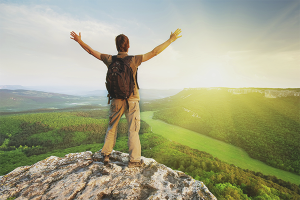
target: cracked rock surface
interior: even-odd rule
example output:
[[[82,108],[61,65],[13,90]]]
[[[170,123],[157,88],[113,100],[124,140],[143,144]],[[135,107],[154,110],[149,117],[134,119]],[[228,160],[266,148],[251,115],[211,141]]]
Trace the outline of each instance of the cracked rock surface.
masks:
[[[128,168],[129,155],[118,151],[113,151],[111,155],[111,162],[107,165],[103,165],[100,151],[95,153],[89,151],[85,152],[68,154],[63,158],[52,156],[35,164],[28,166],[19,167],[4,176],[0,177],[0,199],[6,199],[10,197],[14,197],[18,200],[30,199],[35,200],[58,199],[77,199],[84,200],[101,199],[105,200],[114,199],[147,199],[151,200],[170,199],[180,199],[184,200],[203,199],[216,199],[214,196],[202,182],[196,180],[180,171],[173,170],[155,161],[154,159],[142,157],[144,164],[142,167]]]

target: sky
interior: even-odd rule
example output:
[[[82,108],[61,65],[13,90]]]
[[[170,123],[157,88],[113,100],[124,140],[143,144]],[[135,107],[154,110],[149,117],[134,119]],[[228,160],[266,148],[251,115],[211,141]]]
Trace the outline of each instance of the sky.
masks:
[[[115,37],[122,33],[128,36],[130,42],[129,55],[145,54],[168,39],[171,33],[180,28],[183,35],[160,54],[152,59],[141,64],[138,71],[138,81],[141,89],[177,89],[203,87],[257,87],[280,88],[300,88],[300,1],[284,0],[156,0],[147,1],[129,0],[96,1],[54,0],[29,0],[7,1],[0,0],[0,85],[7,85],[69,87],[85,88],[88,90],[105,89],[106,67],[103,62],[86,53],[75,41],[70,39],[70,31],[81,32],[83,42],[101,53],[116,55],[117,51],[115,45]]]

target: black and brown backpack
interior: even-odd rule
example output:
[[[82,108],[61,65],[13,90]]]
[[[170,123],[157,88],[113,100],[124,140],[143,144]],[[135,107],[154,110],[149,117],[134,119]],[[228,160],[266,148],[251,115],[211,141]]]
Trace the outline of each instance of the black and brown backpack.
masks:
[[[117,56],[112,56],[112,63],[109,65],[106,78],[106,86],[108,93],[109,101],[114,98],[119,99],[125,99],[127,100],[134,91],[135,82],[134,81],[132,68],[130,67],[130,63],[133,56],[127,56],[123,58],[117,58]]]

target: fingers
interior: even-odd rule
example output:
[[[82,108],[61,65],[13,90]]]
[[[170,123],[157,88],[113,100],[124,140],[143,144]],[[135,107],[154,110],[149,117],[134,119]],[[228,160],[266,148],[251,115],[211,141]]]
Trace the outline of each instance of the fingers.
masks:
[[[174,34],[177,38],[180,33],[181,33],[181,29],[177,29],[173,34],[171,31],[171,35]],[[181,36],[180,35],[180,37],[181,37]]]
[[[178,38],[183,37],[178,35],[181,34],[181,29],[178,28],[174,33],[172,31],[170,37],[171,42],[173,42],[177,40]]]
[[[76,41],[78,41],[78,37],[80,38],[81,37],[81,33],[79,31],[79,36],[73,31],[69,33],[71,34],[70,35],[73,37],[69,37],[72,39]]]
[[[73,37],[78,35],[73,31],[69,33],[73,36]],[[80,33],[79,32],[79,34],[80,34]]]
[[[76,34],[73,30],[71,33],[70,31],[70,35],[73,37],[69,37],[74,40],[76,40],[74,38],[74,34]]]
[[[69,35],[73,36],[73,39],[76,35],[77,34],[73,31],[69,33],[71,34]]]
[[[174,33],[177,37],[181,32],[181,29],[177,29]]]
[[[181,34],[181,29],[178,28],[174,33],[173,33],[176,39],[175,40],[181,37],[183,37],[178,35]]]

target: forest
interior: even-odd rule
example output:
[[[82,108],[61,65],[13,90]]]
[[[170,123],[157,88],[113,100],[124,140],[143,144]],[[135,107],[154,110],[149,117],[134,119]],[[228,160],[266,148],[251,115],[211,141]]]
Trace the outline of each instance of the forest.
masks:
[[[0,175],[4,175],[20,165],[13,165],[15,156],[12,155],[21,151],[23,153],[28,157],[43,154],[55,150],[59,150],[86,144],[98,144],[103,143],[108,123],[108,110],[96,110],[98,111],[82,112],[63,112],[41,113],[14,115],[4,117],[0,117],[0,144],[1,160]],[[118,128],[118,135],[119,137],[127,135],[127,123],[126,119],[121,119]],[[150,132],[150,126],[143,121],[141,121],[141,126],[140,133]],[[34,160],[33,163],[24,163],[23,165],[29,165],[38,161]]]
[[[94,152],[99,151],[103,145],[105,131],[107,124],[107,110],[94,110],[94,111],[70,112],[36,113],[2,116],[0,126],[2,140],[1,145],[0,173],[3,175],[19,166],[31,165],[50,156],[63,156],[68,153],[86,151],[88,150]],[[300,199],[300,187],[295,184],[278,179],[274,176],[263,175],[262,173],[239,168],[233,165],[228,164],[209,154],[171,141],[151,132],[150,127],[143,121],[141,125],[140,137],[142,148],[142,155],[146,157],[153,158],[159,162],[168,166],[173,169],[183,171],[197,180],[203,181],[212,193],[219,199]],[[126,119],[122,119],[118,131],[118,136],[116,145],[114,149],[124,152],[128,152]]]
[[[68,153],[87,151],[95,152],[100,150],[103,145],[104,137],[108,122],[108,111],[106,107],[101,110],[68,111],[13,114],[0,117],[0,175],[4,175],[17,167],[33,164],[50,156],[63,156]],[[142,148],[142,156],[153,158],[157,161],[175,170],[183,171],[197,180],[203,181],[212,193],[219,199],[300,199],[300,186],[271,176],[241,168],[229,164],[205,152],[199,151],[166,139],[161,136],[151,132],[151,127],[142,120],[141,124],[140,137]],[[158,100],[142,105],[143,110],[149,110],[157,106],[158,110],[154,116],[163,120],[163,116],[169,116],[171,121],[167,122],[183,126],[188,123],[200,133],[204,130],[208,133],[214,133],[213,129],[216,127],[220,128],[220,134],[234,127],[239,132],[237,122],[233,123],[236,118],[232,118],[226,130],[226,121],[220,119],[225,116],[229,118],[228,113],[221,111],[222,115],[215,117],[214,112],[222,110],[222,105],[215,107],[219,104],[211,100],[210,105],[203,100],[193,105],[188,98],[194,97],[189,93],[179,93],[179,99],[177,95],[162,100]],[[127,126],[126,119],[121,119],[118,129],[118,136],[116,145],[114,149],[128,153],[127,138]],[[260,95],[253,95],[253,97],[236,100],[234,103],[246,101],[245,105],[254,107],[252,112],[264,117],[264,111],[258,112],[254,99],[260,99]],[[294,116],[288,109],[293,109],[299,105],[295,102],[293,108],[283,105],[284,115],[288,120]],[[241,110],[227,102],[227,111],[235,110],[238,114],[247,111]],[[282,103],[291,104],[294,100],[285,99]],[[248,123],[242,125],[247,128],[251,127],[252,119]],[[299,130],[296,123],[288,122],[296,127],[294,131]],[[177,124],[179,116],[180,116],[183,124]],[[216,125],[212,126],[214,120],[220,120]],[[219,102],[229,97],[219,97]],[[274,108],[278,105],[274,103],[268,107]],[[203,120],[202,124],[192,119]],[[281,114],[281,109],[277,107],[277,112]],[[211,109],[211,112],[205,112],[205,109]],[[239,143],[244,140],[239,136]],[[248,111],[244,117],[252,113]],[[292,133],[294,129],[286,129]],[[277,129],[284,125],[277,125]],[[264,110],[265,103],[261,105]],[[186,103],[182,109],[182,103]],[[297,141],[297,135],[293,139]],[[253,102],[249,105],[247,101]],[[293,145],[293,141],[288,145]],[[230,98],[235,99],[234,95]],[[233,140],[227,141],[233,143]],[[241,98],[239,95],[235,97]]]
[[[262,93],[233,94],[224,89],[216,89],[212,90],[202,89],[200,90],[185,90],[171,97],[150,102],[141,106],[143,110],[157,110],[152,118],[162,120],[168,123],[180,126],[239,147],[245,150],[251,157],[259,160],[271,166],[300,175],[300,96],[293,96],[277,98],[265,98]]]

